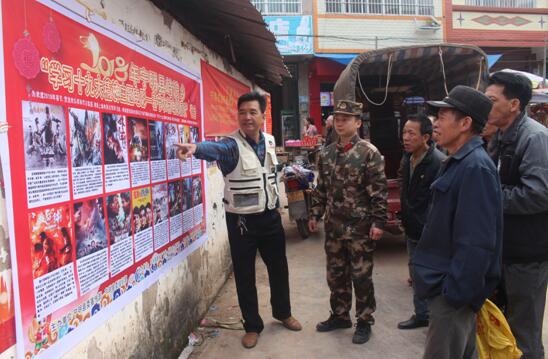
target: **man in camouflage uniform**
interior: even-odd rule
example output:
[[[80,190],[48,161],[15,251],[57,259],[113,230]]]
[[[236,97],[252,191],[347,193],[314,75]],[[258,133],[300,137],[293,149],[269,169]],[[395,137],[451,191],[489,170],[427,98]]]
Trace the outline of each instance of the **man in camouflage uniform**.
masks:
[[[327,257],[327,280],[331,293],[330,299],[331,315],[327,320],[318,324],[316,328],[320,333],[352,326],[349,313],[352,303],[352,284],[355,292],[357,324],[352,343],[361,344],[368,342],[374,320],[372,315],[376,307],[372,280],[373,256],[375,241],[381,239],[386,218],[387,198],[387,185],[384,169],[384,160],[379,151],[369,142],[359,138],[357,132],[362,123],[360,117],[363,104],[341,99],[337,104],[335,111],[334,126],[339,138],[338,142],[328,146],[320,153],[318,183],[313,195],[313,203],[309,225],[311,231],[317,231],[317,220],[325,214],[325,249]]]

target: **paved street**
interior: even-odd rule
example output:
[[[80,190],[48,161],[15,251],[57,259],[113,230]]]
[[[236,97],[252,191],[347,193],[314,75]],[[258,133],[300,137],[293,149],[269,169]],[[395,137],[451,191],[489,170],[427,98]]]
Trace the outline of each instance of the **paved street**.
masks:
[[[323,233],[318,233],[305,240],[300,239],[295,224],[288,221],[284,214],[287,239],[287,252],[289,264],[293,313],[300,320],[304,327],[302,332],[290,332],[272,319],[270,309],[268,279],[264,265],[258,256],[257,261],[257,283],[261,315],[265,323],[265,328],[256,347],[252,349],[244,349],[240,343],[243,331],[221,329],[217,337],[206,339],[203,345],[195,348],[192,357],[201,359],[216,358],[255,358],[259,359],[306,358],[375,358],[408,359],[421,357],[426,333],[426,329],[403,331],[396,328],[398,322],[408,318],[412,312],[411,288],[407,286],[407,260],[404,243],[401,237],[391,236],[382,239],[375,254],[374,273],[374,280],[377,303],[376,319],[371,340],[363,345],[356,345],[351,343],[353,328],[327,333],[318,333],[315,329],[316,322],[327,319],[329,312],[329,294],[325,278],[325,259],[323,249]],[[234,282],[232,276],[224,286],[214,304],[215,309],[207,315],[216,319],[240,318],[240,314],[238,306]],[[548,325],[545,319],[544,342],[548,343]]]

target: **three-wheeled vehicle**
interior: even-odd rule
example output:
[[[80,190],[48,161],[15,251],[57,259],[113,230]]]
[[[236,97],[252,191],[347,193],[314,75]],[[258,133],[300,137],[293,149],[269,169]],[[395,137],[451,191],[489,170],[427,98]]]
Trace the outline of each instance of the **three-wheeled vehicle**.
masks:
[[[400,229],[398,215],[400,208],[398,173],[402,156],[402,128],[407,116],[425,109],[425,100],[442,100],[455,85],[467,85],[483,91],[488,77],[487,56],[482,50],[474,46],[451,44],[437,44],[416,46],[389,48],[365,52],[353,59],[341,74],[334,87],[334,102],[344,99],[364,103],[364,111],[370,115],[370,140],[380,151],[384,158],[389,191],[388,203],[389,231],[397,233]]]
[[[534,90],[532,98],[527,108],[529,116],[545,126],[548,127],[548,87],[543,89]]]

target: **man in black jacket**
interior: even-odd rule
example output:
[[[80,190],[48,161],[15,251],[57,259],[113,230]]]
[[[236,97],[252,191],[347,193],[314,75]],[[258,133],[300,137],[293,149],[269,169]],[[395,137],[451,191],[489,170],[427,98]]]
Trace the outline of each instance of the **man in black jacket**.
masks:
[[[426,218],[427,209],[431,196],[430,186],[437,174],[442,162],[447,157],[431,144],[432,130],[432,123],[426,115],[420,114],[416,116],[409,116],[403,130],[403,142],[405,153],[403,158],[402,169],[401,196],[402,220],[406,235],[409,260],[409,269],[412,279],[413,275],[412,257],[420,237]],[[398,324],[398,329],[411,329],[428,326],[428,312],[426,300],[418,298],[414,290],[413,299],[415,314],[409,319]]]
[[[507,297],[507,317],[512,331],[523,354],[523,359],[544,358],[544,350],[542,342],[542,331],[548,279],[548,129],[527,116],[525,109],[532,96],[531,82],[525,76],[504,72],[497,72],[491,76],[485,93],[493,102],[493,107],[489,117],[489,123],[497,127],[498,131],[489,145],[489,151],[498,169],[502,185],[504,217],[503,246],[503,275]]]

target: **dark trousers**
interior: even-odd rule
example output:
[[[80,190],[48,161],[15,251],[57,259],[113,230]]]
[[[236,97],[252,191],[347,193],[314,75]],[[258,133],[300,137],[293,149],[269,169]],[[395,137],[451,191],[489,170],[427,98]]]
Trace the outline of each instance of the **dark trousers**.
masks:
[[[542,340],[542,332],[548,280],[548,260],[547,262],[506,264],[503,266],[504,274],[505,287],[507,295],[507,316],[508,322],[517,342],[518,347],[523,353],[522,359],[541,359],[545,358]]]
[[[428,320],[428,309],[427,300],[421,299],[416,295],[415,287],[415,283],[413,264],[413,258],[416,247],[418,243],[418,240],[415,240],[407,236],[407,240],[408,262],[409,272],[412,280],[413,292],[413,299],[415,314],[418,320]]]
[[[276,209],[259,214],[247,215],[240,215],[226,212],[227,226],[236,286],[239,304],[244,321],[245,332],[255,332],[259,333],[263,330],[264,325],[259,313],[256,284],[255,265],[257,250],[266,266],[269,278],[271,297],[272,314],[275,319],[282,320],[291,316],[289,288],[288,267],[286,255],[285,236],[281,221],[281,217]]]
[[[430,322],[427,335],[423,359],[478,359],[478,354],[476,347],[476,315],[470,307],[464,307],[457,309],[448,304],[443,297],[441,295],[428,299],[428,307],[430,314]]]

